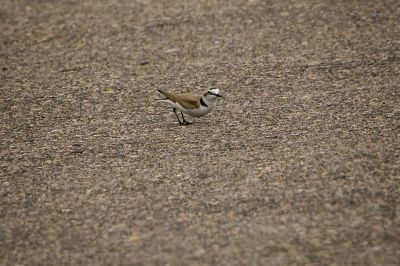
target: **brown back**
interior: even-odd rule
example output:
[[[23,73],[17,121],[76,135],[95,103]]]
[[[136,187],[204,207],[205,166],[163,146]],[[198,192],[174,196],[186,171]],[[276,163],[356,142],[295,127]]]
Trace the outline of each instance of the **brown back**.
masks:
[[[183,107],[187,109],[194,109],[199,107],[200,105],[199,100],[200,102],[201,95],[194,94],[190,93],[186,93],[178,94],[173,93],[160,90],[158,91],[170,100],[176,103],[178,103]]]

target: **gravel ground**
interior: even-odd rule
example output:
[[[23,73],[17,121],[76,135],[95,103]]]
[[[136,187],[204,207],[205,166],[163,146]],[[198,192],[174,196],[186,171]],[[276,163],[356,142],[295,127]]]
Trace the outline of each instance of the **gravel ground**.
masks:
[[[89,0],[85,1],[2,0],[0,11],[0,120],[0,200],[0,265],[192,265],[400,265],[400,88],[400,1],[368,1],[261,1],[212,1]],[[217,86],[224,96],[213,112],[202,118],[191,118],[192,126],[179,126],[170,107],[155,101],[158,97],[157,88],[178,92],[201,91]]]

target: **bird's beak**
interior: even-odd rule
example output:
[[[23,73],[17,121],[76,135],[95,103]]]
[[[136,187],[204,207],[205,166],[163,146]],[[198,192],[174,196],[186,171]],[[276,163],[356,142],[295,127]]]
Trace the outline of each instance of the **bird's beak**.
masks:
[[[217,98],[218,97],[224,98],[222,95],[216,94]]]

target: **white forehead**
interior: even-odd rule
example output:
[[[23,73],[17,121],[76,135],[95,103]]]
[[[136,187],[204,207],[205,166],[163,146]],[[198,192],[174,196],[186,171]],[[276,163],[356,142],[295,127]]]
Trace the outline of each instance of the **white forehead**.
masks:
[[[211,92],[218,95],[219,93],[219,89],[215,88],[210,90],[209,91]]]

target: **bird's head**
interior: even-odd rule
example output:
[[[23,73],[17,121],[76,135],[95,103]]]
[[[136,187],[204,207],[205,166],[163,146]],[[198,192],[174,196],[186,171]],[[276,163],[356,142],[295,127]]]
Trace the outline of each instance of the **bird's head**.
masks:
[[[208,100],[215,101],[218,97],[222,97],[223,96],[219,94],[219,89],[218,89],[214,87],[210,89],[205,93],[204,97]]]

